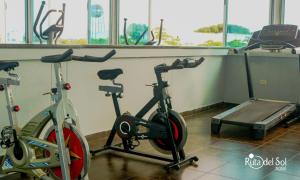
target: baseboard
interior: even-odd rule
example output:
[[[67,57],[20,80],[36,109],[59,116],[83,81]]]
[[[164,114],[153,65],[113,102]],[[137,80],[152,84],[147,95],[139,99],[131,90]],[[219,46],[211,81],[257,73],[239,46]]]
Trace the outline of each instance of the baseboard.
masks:
[[[196,109],[189,111],[180,112],[183,117],[186,117],[198,114],[204,111],[210,110],[210,109],[226,107],[236,106],[236,104],[223,102],[219,102],[221,103],[217,103],[210,105],[206,106]],[[86,136],[86,137],[88,140],[93,139],[96,137],[100,137],[107,138],[109,135],[111,130],[106,130],[108,131],[104,131],[96,133],[89,135]]]
[[[181,115],[184,117],[186,117],[201,113],[201,112],[206,111],[211,109],[223,107],[230,106],[230,103],[220,102],[221,103],[217,103],[206,106],[192,110],[188,111],[181,112]]]

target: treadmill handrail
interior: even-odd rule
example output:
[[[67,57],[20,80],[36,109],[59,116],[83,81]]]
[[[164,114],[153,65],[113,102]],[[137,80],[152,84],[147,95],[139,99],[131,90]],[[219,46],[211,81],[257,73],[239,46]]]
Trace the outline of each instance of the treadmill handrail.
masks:
[[[271,40],[267,40],[263,41],[258,39],[254,39],[257,41],[260,41],[255,43],[242,48],[237,49],[237,48],[234,49],[234,53],[236,54],[243,53],[241,52],[246,53],[246,51],[254,49],[261,47],[259,46],[265,43],[272,42],[276,42],[284,44],[286,46],[283,48],[288,48],[292,49],[291,52],[292,54],[296,54],[296,46],[290,43],[283,41],[278,40],[278,41]]]

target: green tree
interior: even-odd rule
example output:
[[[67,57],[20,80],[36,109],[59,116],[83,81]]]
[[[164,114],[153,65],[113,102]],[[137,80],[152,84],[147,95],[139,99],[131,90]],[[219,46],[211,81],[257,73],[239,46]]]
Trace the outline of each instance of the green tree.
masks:
[[[223,33],[223,24],[218,24],[209,26],[205,27],[202,27],[195,30],[194,32],[201,33],[212,33],[216,34],[219,33]],[[237,34],[242,34],[247,35],[251,34],[251,32],[248,28],[238,25],[228,24],[227,27],[227,31],[228,33]]]
[[[234,40],[233,40],[229,42],[227,42],[227,45],[230,47],[234,47],[232,48],[247,46],[248,42],[249,41],[244,40],[240,40],[236,39]]]
[[[57,43],[59,44],[72,45],[84,45],[88,44],[88,41],[85,39],[59,39]]]
[[[127,28],[127,36],[128,42],[130,45],[134,45],[139,38],[143,33],[144,31],[148,29],[148,26],[144,24],[131,23]],[[146,33],[139,42],[138,44],[141,45],[145,44],[148,40],[148,38],[147,33]],[[119,38],[120,44],[124,45],[126,44],[125,41],[124,34],[120,35],[120,40]],[[122,32],[123,34],[123,31]]]
[[[96,39],[92,39],[90,40],[90,44],[92,44],[103,45],[108,44],[108,38],[100,38]]]
[[[161,45],[175,46],[179,46],[182,45],[181,41],[179,37],[180,36],[174,36],[170,34],[167,33],[165,28],[163,28],[162,32],[161,41]],[[159,35],[160,29],[161,28],[157,27],[153,29],[154,34],[156,42],[157,41],[159,40]]]
[[[206,43],[198,44],[198,46],[202,46],[213,47],[211,46],[218,47],[223,46],[223,42],[218,41],[208,40],[209,41],[204,42]]]
[[[194,32],[201,33],[214,33],[214,34],[218,33],[222,33],[223,31],[223,24],[216,24],[218,25],[213,25],[205,27],[202,27],[195,30]]]

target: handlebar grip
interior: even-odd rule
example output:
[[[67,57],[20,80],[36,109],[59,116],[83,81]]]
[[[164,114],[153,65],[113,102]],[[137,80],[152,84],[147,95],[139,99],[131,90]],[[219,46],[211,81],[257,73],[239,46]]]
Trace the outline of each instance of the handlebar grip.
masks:
[[[86,55],[82,57],[77,56],[73,56],[73,60],[81,61],[90,62],[104,62],[111,58],[112,57],[116,54],[116,50],[113,50],[111,51],[106,55],[103,57],[98,57],[90,56]]]
[[[199,65],[205,61],[205,59],[206,58],[202,57],[198,60],[197,59],[198,65]]]
[[[106,55],[103,57],[99,57],[89,56],[87,55],[82,58],[83,61],[92,62],[104,62],[111,58],[112,57],[117,53],[115,52],[117,51],[113,50],[111,51]]]
[[[172,69],[183,69],[185,67],[183,65],[179,65],[174,68]]]
[[[182,63],[180,59],[176,59],[173,63],[172,66],[177,66]]]
[[[74,50],[70,49],[68,50],[62,54],[55,55],[45,56],[41,58],[41,61],[45,63],[57,63],[61,62],[70,61],[72,58],[73,51]]]
[[[189,62],[189,59],[184,59],[183,62],[184,68],[194,68],[200,65],[205,59],[206,58],[201,57],[200,59],[196,60],[193,62]]]

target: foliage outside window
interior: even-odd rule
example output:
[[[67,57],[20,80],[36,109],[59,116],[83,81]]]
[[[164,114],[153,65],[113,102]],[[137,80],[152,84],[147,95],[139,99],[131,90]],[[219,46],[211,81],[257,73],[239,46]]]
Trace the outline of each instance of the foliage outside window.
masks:
[[[148,0],[120,0],[120,11],[119,32],[119,44],[121,45],[125,45],[124,30],[124,22],[126,18],[127,20],[127,28],[126,33],[129,45],[133,45],[137,42],[140,42],[137,44],[141,45],[147,42],[149,38],[149,32],[148,15],[149,11],[148,10],[149,4]],[[145,33],[145,30],[147,30],[143,37],[142,35],[144,31]],[[139,40],[140,36],[142,38]]]
[[[23,0],[0,0],[0,44],[3,43],[8,43],[12,44],[25,43],[25,1]]]
[[[224,0],[207,0],[203,1],[197,0],[184,0],[186,1],[178,0],[152,0],[151,15],[152,26],[154,27],[156,36],[158,35],[158,31],[159,27],[160,19],[164,19],[164,24],[162,40],[162,45],[173,46],[223,46],[223,9]]]
[[[237,47],[241,47],[246,46],[253,32],[259,30],[265,25],[269,24],[269,0],[229,0],[228,15],[227,41],[227,46],[236,48]]]

